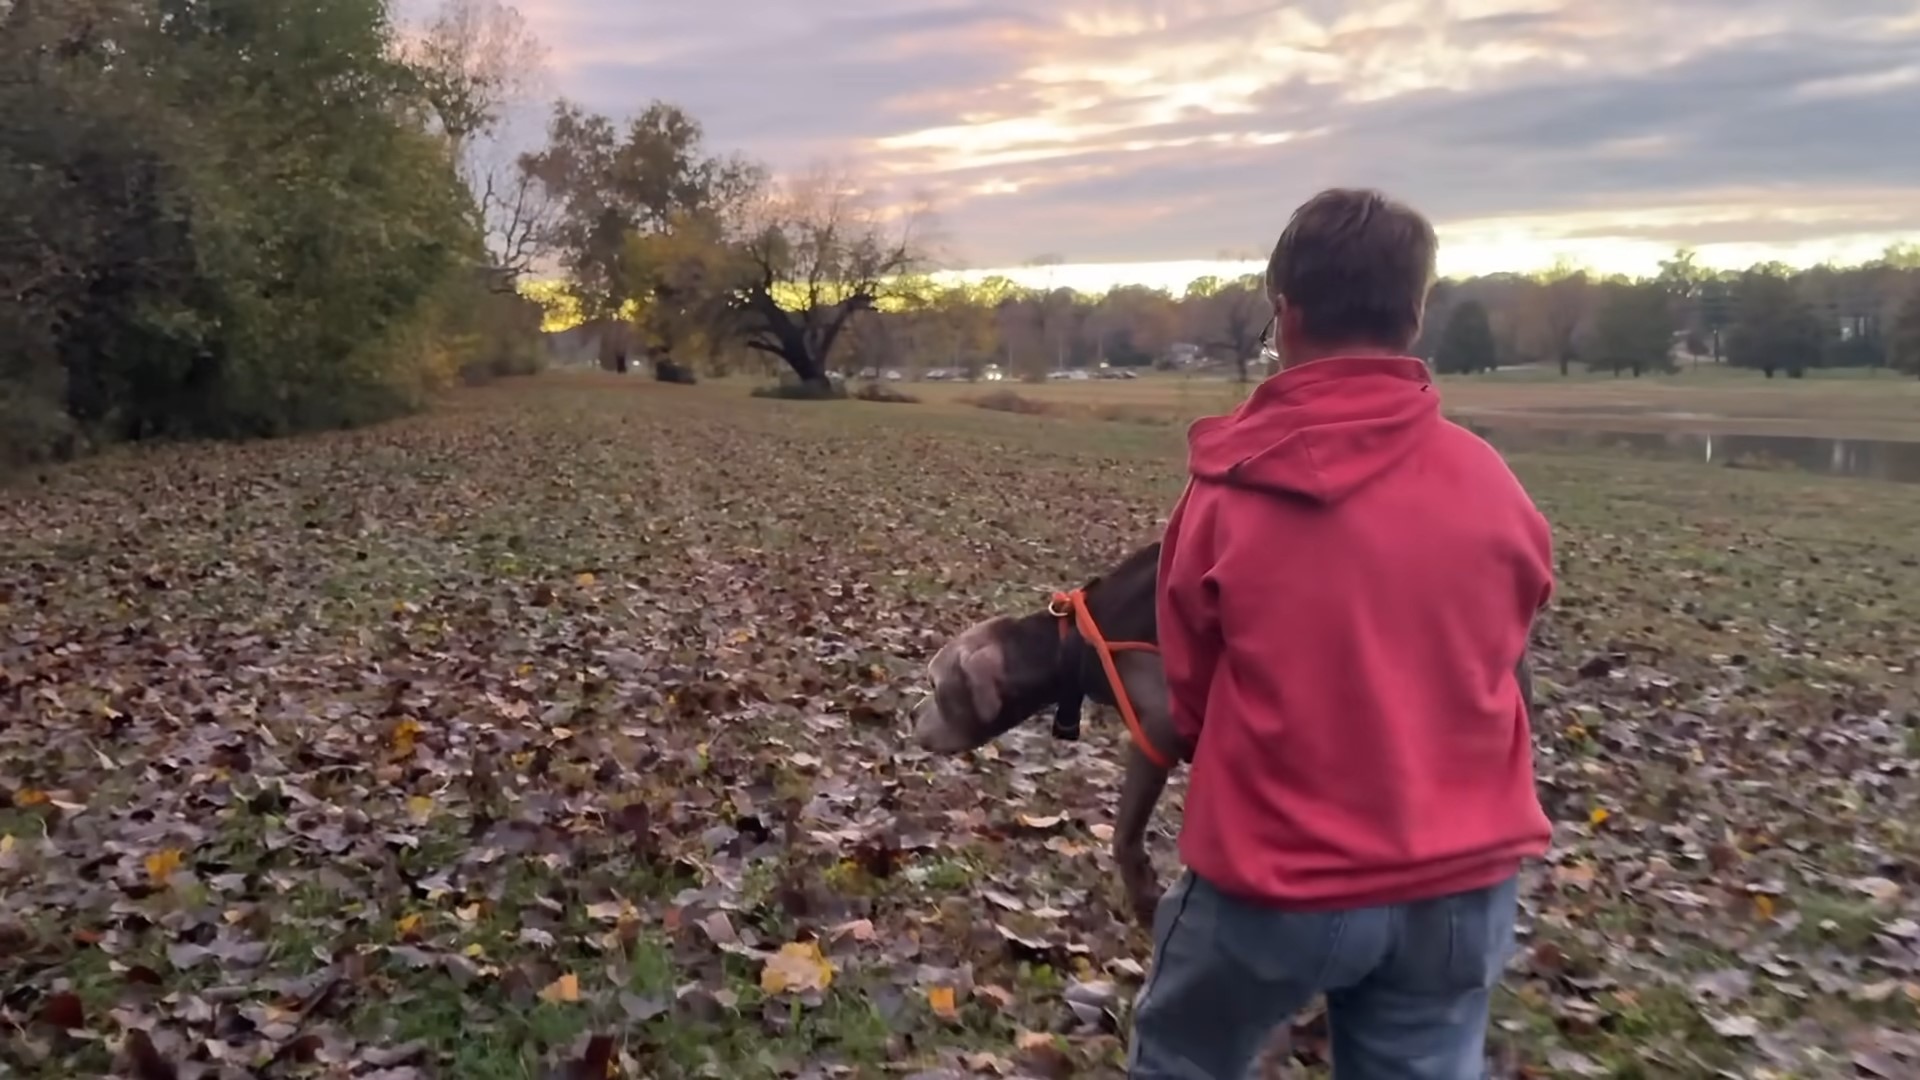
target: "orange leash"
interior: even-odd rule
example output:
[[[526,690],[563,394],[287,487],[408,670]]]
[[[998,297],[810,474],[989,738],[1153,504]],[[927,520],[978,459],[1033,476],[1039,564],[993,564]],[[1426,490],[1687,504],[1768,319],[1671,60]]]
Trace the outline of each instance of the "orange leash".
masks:
[[[1158,646],[1152,643],[1131,641],[1109,642],[1101,631],[1086,605],[1083,589],[1054,593],[1048,612],[1060,620],[1061,637],[1067,636],[1069,618],[1086,641],[1092,645],[1100,661],[1111,691],[1134,744],[1151,763],[1164,770],[1171,768],[1172,762],[1147,738],[1133,704],[1119,675],[1113,656],[1115,652],[1138,651],[1159,653]]]

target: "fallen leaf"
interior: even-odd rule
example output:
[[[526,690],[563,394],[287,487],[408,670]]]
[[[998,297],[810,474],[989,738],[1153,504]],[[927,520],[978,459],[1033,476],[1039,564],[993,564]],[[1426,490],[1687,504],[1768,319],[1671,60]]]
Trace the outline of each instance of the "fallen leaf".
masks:
[[[402,759],[409,757],[415,752],[417,738],[423,731],[422,726],[411,717],[406,717],[394,725],[389,734],[389,744],[394,757]]]
[[[84,1005],[78,995],[71,992],[61,992],[49,996],[40,1009],[39,1017],[42,1022],[50,1026],[65,1030],[76,1030],[86,1026]]]
[[[1548,1065],[1557,1072],[1566,1073],[1578,1076],[1601,1076],[1608,1075],[1610,1070],[1585,1054],[1562,1048],[1557,1048],[1549,1052]]]
[[[991,1002],[999,1009],[1004,1010],[1012,1007],[1015,999],[1013,993],[1005,988],[991,984],[976,985],[973,992],[978,997]]]
[[[129,1059],[138,1080],[178,1080],[179,1074],[175,1066],[160,1055],[149,1034],[144,1029],[132,1028],[125,1034],[123,1048]]]
[[[45,804],[51,800],[48,793],[41,790],[28,788],[16,791],[13,795],[12,801],[15,806],[23,809]]]
[[[1590,812],[1589,819],[1590,826],[1597,827],[1603,824],[1611,818],[1611,812],[1603,807],[1596,807]]]
[[[1016,1034],[1015,1044],[1017,1049],[1024,1051],[1052,1048],[1055,1044],[1055,1039],[1053,1035],[1046,1032],[1022,1030]]]
[[[539,999],[551,1003],[565,1003],[578,1002],[580,998],[580,989],[578,977],[575,973],[567,973],[558,977],[539,992]]]
[[[1006,1059],[987,1052],[977,1052],[962,1055],[962,1063],[970,1072],[1002,1076],[1011,1075],[1015,1069],[1014,1063]]]
[[[1900,897],[1902,889],[1898,883],[1883,877],[1866,877],[1854,880],[1852,884],[1855,889],[1879,903],[1890,903]]]
[[[1590,889],[1595,881],[1595,870],[1592,865],[1584,863],[1572,863],[1555,866],[1552,872],[1554,882],[1561,887],[1582,890]]]
[[[629,903],[619,900],[590,903],[585,909],[589,918],[602,922],[617,922],[632,915],[637,914]]]
[[[1750,1039],[1757,1036],[1761,1029],[1758,1020],[1748,1015],[1730,1015],[1724,1016],[1707,1014],[1706,1018],[1712,1030],[1723,1038],[1734,1039]]]
[[[940,1018],[950,1020],[957,1019],[959,1015],[954,988],[947,986],[935,986],[927,989],[927,999],[934,1014]]]
[[[870,942],[875,939],[876,931],[872,921],[868,919],[860,919],[838,925],[829,932],[829,937],[834,940],[848,937],[858,942]]]
[[[165,848],[146,856],[144,860],[145,869],[151,882],[158,886],[165,886],[171,877],[179,870],[183,862],[183,852],[177,848]]]
[[[823,991],[831,985],[835,969],[822,953],[816,941],[786,943],[774,956],[767,960],[761,972],[760,985],[763,992],[770,994],[792,992]]]

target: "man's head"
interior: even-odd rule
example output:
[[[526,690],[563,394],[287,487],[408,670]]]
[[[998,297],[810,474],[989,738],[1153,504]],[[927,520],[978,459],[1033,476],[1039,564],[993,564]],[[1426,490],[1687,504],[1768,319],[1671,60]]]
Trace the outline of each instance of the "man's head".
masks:
[[[1265,284],[1275,312],[1275,343],[1287,367],[1333,355],[1406,354],[1419,336],[1426,300],[1435,278],[1437,240],[1431,224],[1418,212],[1373,190],[1335,188],[1319,193],[1295,211],[1270,257]]]

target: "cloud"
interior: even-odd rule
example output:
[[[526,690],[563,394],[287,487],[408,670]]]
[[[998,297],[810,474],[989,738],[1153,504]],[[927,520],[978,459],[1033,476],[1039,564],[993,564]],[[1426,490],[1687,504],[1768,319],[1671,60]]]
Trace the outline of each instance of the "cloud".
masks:
[[[766,0],[715,0],[671,5],[605,0],[524,0],[520,7],[553,49],[558,80],[569,97],[617,115],[658,96],[684,105],[705,123],[712,141],[794,169],[824,158],[856,161],[880,185],[933,192],[959,254],[975,264],[1009,264],[1048,250],[1078,260],[1169,260],[1265,248],[1298,201],[1328,183],[1377,183],[1429,211],[1448,233],[1546,250],[1540,245],[1786,243],[1920,231],[1920,145],[1903,136],[1920,106],[1920,23],[1911,0],[1856,0],[1829,6],[1794,0],[1310,0],[1286,4],[1243,0],[1065,0],[1049,5],[939,0],[840,0],[830,12]]]

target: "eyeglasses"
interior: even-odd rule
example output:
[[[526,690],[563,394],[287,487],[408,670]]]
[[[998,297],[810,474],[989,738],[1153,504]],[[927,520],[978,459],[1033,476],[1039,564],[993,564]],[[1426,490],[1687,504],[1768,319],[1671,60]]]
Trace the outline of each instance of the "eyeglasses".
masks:
[[[1270,370],[1277,370],[1280,360],[1274,340],[1277,327],[1277,316],[1268,322],[1260,337],[1258,358],[1260,362]]]

